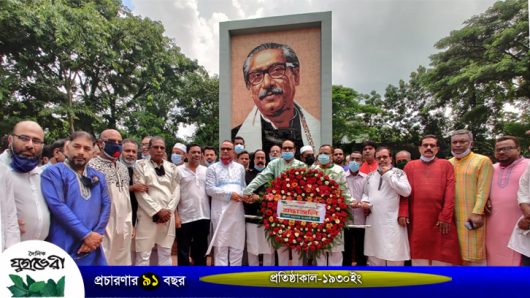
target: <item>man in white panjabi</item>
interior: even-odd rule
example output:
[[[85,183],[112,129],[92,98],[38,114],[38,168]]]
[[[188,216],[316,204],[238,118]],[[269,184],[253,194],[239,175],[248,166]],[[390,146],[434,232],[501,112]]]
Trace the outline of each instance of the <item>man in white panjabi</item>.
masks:
[[[364,253],[368,258],[368,266],[403,266],[405,260],[410,260],[410,251],[408,239],[407,228],[398,223],[399,208],[401,196],[408,197],[411,191],[411,187],[408,181],[406,174],[401,170],[392,166],[392,155],[390,150],[384,146],[377,149],[375,157],[379,164],[378,170],[373,172],[368,175],[364,190],[361,207],[370,210],[370,214],[366,218],[366,224],[372,227],[367,228],[365,234]]]
[[[132,264],[131,253],[130,248],[133,234],[132,213],[132,209],[129,190],[129,177],[127,167],[118,160],[122,150],[122,139],[121,135],[117,130],[111,129],[107,129],[102,132],[98,141],[98,145],[100,148],[101,154],[89,161],[88,165],[104,174],[106,179],[108,192],[111,199],[111,211],[108,223],[106,227],[102,245],[108,265],[114,265],[126,266]]]
[[[335,164],[332,159],[334,148],[328,144],[324,144],[319,148],[318,161],[318,165],[314,165],[310,168],[322,171],[332,179],[336,181],[341,187],[345,203],[351,206],[352,202],[351,197],[346,185],[345,174],[342,166]],[[344,241],[344,232],[341,232],[341,234],[337,235],[330,252],[322,252],[316,259],[317,266],[342,266],[343,261]]]
[[[165,142],[163,138],[156,136],[151,138],[149,145],[149,149],[150,159],[139,160],[136,164],[133,177],[134,183],[139,183],[148,185],[148,192],[135,192],[137,198],[139,207],[137,216],[136,235],[135,239],[136,259],[136,265],[149,266],[149,261],[152,250],[156,243],[158,258],[158,265],[168,266],[172,265],[171,254],[171,250],[175,237],[175,213],[180,197],[180,181],[181,177],[176,165],[164,160],[165,146]]]
[[[206,178],[206,191],[208,195],[212,197],[211,206],[211,219],[213,226],[214,233],[210,246],[213,246],[215,250],[215,265],[220,266],[240,266],[242,263],[243,251],[245,243],[245,228],[244,211],[242,199],[242,194],[245,187],[245,170],[242,165],[233,161],[233,143],[229,141],[225,141],[221,144],[220,153],[220,161],[208,167]]]

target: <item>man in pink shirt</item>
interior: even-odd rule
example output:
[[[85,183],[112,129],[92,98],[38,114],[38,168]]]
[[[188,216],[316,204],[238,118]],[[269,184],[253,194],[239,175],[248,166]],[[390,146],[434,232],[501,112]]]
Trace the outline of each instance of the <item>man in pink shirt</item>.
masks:
[[[528,159],[521,157],[521,150],[519,142],[516,137],[508,136],[504,136],[496,139],[495,150],[495,157],[498,163],[494,164],[494,169],[491,186],[490,197],[492,212],[488,219],[486,238],[487,264],[491,266],[520,266],[521,255],[507,247],[514,226],[522,214],[517,201],[517,193],[519,186],[519,180],[528,165]]]

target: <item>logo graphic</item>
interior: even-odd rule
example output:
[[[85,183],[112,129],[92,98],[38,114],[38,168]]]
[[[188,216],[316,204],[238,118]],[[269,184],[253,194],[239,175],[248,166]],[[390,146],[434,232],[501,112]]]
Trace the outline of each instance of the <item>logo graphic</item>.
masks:
[[[0,268],[2,268],[2,273],[0,273],[0,297],[84,297],[84,286],[81,274],[75,262],[65,251],[51,243],[43,241],[31,240],[33,241],[23,241],[9,248],[0,255]]]

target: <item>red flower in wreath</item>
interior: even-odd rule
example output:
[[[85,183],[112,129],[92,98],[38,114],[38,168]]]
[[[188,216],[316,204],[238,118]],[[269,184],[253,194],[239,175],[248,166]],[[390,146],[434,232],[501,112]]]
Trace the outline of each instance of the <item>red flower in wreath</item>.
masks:
[[[286,171],[271,182],[261,204],[261,213],[263,217],[263,223],[269,239],[275,247],[286,246],[299,251],[304,255],[317,255],[323,251],[331,248],[336,237],[343,230],[348,215],[347,206],[344,201],[340,185],[318,169],[293,168]],[[301,201],[325,204],[325,215],[323,223],[316,222],[311,219],[284,219],[278,218],[278,203],[280,201]]]

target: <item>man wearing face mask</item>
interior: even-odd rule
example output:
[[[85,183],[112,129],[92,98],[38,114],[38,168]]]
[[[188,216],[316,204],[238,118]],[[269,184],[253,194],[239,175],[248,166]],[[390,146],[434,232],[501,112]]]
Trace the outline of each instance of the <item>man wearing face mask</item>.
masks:
[[[312,146],[308,145],[304,146],[300,149],[300,158],[307,166],[311,166],[313,165],[315,161],[314,154]]]
[[[109,265],[116,265],[127,266],[132,264],[131,252],[130,248],[133,234],[132,213],[132,208],[129,190],[130,177],[126,166],[122,163],[118,161],[122,151],[122,136],[117,130],[111,129],[107,129],[102,132],[98,141],[97,145],[102,153],[97,157],[91,159],[88,163],[88,165],[104,174],[107,184],[108,193],[111,199],[111,211],[108,223],[105,230],[105,235],[102,246]]]
[[[263,255],[263,266],[274,266],[274,250],[269,241],[267,241],[265,232],[263,227],[260,223],[259,219],[246,218],[246,241],[248,256],[248,262],[250,266],[259,266],[259,255]],[[249,168],[246,172],[245,178],[247,185],[261,172],[265,169],[266,163],[266,153],[261,149],[257,149],[253,155],[253,168]],[[257,216],[261,206],[260,202],[246,203],[245,201],[244,205],[245,215]],[[265,192],[265,186],[261,185],[255,192],[256,193],[261,194]],[[258,198],[256,194],[253,194],[256,201]]]
[[[241,266],[245,241],[244,235],[245,231],[244,210],[242,200],[242,193],[245,186],[245,170],[241,164],[234,162],[233,142],[226,140],[222,142],[220,149],[221,161],[214,164],[207,169],[206,176],[206,191],[208,195],[212,197],[211,206],[211,219],[214,231],[210,245],[215,249],[215,266]]]
[[[296,149],[294,142],[290,140],[285,140],[282,144],[282,151],[281,158],[271,161],[251,182],[245,189],[243,193],[244,195],[243,199],[247,202],[255,202],[255,196],[252,196],[259,187],[273,180],[286,170],[292,168],[304,168],[306,167],[305,163],[295,159],[294,156]],[[283,247],[278,250],[278,264],[281,266],[285,266],[289,265],[289,248]],[[302,265],[301,254],[293,250],[292,253],[292,265],[297,266]]]
[[[318,165],[314,165],[311,167],[322,171],[332,179],[336,181],[341,187],[344,200],[347,205],[351,205],[352,203],[351,197],[349,192],[346,188],[346,183],[342,166],[335,164],[332,159],[333,153],[333,147],[328,144],[324,144],[319,148],[318,161]],[[343,241],[344,237],[342,232],[337,238],[338,243],[333,245],[330,252],[324,252],[317,257],[316,260],[317,266],[341,266],[343,262],[343,257],[344,245]]]
[[[236,156],[245,151],[245,142],[244,138],[240,137],[241,136],[236,136],[233,141],[234,145],[234,152]]]
[[[467,130],[458,130],[451,133],[451,152],[454,157],[449,160],[453,164],[455,175],[455,216],[462,257],[465,265],[486,265],[486,253],[485,240],[486,234],[484,209],[490,192],[491,180],[493,173],[493,167],[490,159],[486,156],[472,152],[473,140],[473,136],[471,132]]]
[[[345,236],[344,245],[345,247],[343,261],[343,266],[349,266],[353,265],[362,266],[366,266],[366,258],[364,255],[364,240],[365,230],[362,228],[358,228],[350,229],[346,228],[344,232]],[[350,161],[348,165],[348,169],[345,174],[346,183],[355,206],[355,203],[361,202],[364,186],[366,180],[367,174],[360,172],[360,166],[362,163],[362,153],[358,151],[355,151],[350,154]],[[348,220],[347,224],[361,225],[365,224],[365,216],[364,211],[360,208],[349,208],[354,220]]]
[[[396,161],[396,167],[403,170],[406,164],[411,161],[411,156],[410,152],[406,151],[407,150],[402,150],[397,153],[395,157]]]
[[[21,240],[44,240],[48,235],[50,224],[50,214],[48,208],[41,191],[41,170],[38,166],[42,149],[44,145],[44,132],[40,125],[32,121],[21,121],[15,125],[12,132],[8,137],[9,147],[0,156],[0,162],[7,166],[10,170],[8,174],[12,179],[16,206],[17,208],[17,216],[21,234]]]
[[[454,170],[450,162],[444,159],[439,159],[435,156],[439,150],[437,137],[433,135],[427,135],[421,138],[419,149],[421,159],[408,162],[404,170],[412,189],[409,200],[402,200],[398,222],[403,226],[409,225],[409,235],[410,250],[413,266],[437,266],[460,265],[461,261],[460,251],[454,218]]]
[[[179,166],[184,164],[187,152],[187,146],[181,143],[176,143],[173,147],[172,149],[171,160],[175,165]]]

